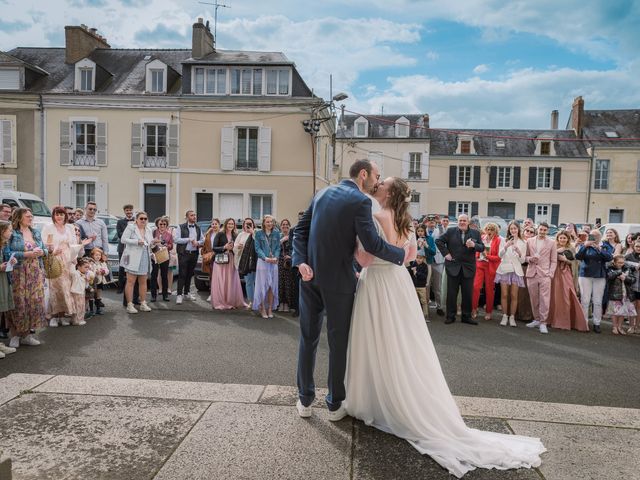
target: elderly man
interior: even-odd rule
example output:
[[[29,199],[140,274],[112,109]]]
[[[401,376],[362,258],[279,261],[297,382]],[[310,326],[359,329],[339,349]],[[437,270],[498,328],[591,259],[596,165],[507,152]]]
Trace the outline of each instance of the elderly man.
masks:
[[[103,220],[96,217],[97,209],[97,203],[90,201],[86,205],[84,218],[76,221],[76,224],[80,225],[86,237],[91,239],[92,241],[85,246],[85,254],[88,256],[93,248],[99,248],[106,252],[108,251],[108,233],[106,225]]]
[[[436,240],[436,244],[445,259],[445,268],[447,276],[447,307],[445,324],[455,323],[457,308],[457,299],[458,291],[461,290],[462,295],[462,316],[461,321],[468,324],[477,325],[476,321],[471,318],[473,287],[476,268],[476,252],[485,251],[479,232],[469,228],[469,217],[464,214],[458,217],[458,225],[447,230]]]

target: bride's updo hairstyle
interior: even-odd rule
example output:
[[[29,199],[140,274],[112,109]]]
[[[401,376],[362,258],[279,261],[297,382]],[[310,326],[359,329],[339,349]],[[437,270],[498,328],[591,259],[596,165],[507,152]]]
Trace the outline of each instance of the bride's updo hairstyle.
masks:
[[[389,188],[389,194],[388,205],[394,213],[395,221],[394,227],[397,233],[402,236],[408,236],[411,230],[412,224],[412,218],[409,212],[409,207],[411,194],[411,190],[405,181],[397,177],[393,177],[393,181]]]

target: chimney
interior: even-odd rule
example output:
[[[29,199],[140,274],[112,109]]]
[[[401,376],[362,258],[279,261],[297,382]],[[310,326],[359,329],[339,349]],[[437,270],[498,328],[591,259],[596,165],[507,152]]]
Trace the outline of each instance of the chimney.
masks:
[[[429,114],[423,114],[423,127],[425,130],[425,131],[430,128],[429,123]]]
[[[552,130],[557,130],[558,128],[559,113],[558,110],[553,110],[551,113],[551,126],[550,126]]]
[[[582,131],[584,123],[584,102],[583,97],[579,96],[574,99],[572,107],[571,116],[571,127],[576,133],[577,137],[582,138]]]
[[[197,23],[193,23],[192,46],[192,58],[201,58],[211,53],[215,52],[215,40],[210,30],[209,26],[204,24],[203,18],[199,17]]]
[[[84,24],[80,26],[65,26],[65,63],[69,64],[73,64],[91,54],[96,48],[111,48],[105,38],[98,35],[96,29],[88,29]]]

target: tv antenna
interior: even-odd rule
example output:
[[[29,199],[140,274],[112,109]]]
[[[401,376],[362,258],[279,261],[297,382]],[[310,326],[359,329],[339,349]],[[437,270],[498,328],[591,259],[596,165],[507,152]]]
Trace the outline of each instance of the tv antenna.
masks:
[[[218,9],[221,7],[228,8],[232,8],[229,6],[218,2],[218,0],[215,0],[215,3],[212,3],[200,1],[199,3],[202,4],[210,5],[215,7],[214,12],[214,38],[217,43],[217,23]]]

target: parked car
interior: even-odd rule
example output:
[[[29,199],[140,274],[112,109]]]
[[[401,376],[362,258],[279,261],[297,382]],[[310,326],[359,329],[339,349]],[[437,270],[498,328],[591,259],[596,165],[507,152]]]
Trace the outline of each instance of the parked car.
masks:
[[[640,233],[640,224],[634,223],[609,223],[602,226],[599,230],[604,238],[606,230],[610,228],[615,229],[618,233],[620,240],[623,244],[626,237],[629,233]]]
[[[44,225],[52,224],[51,214],[50,210],[40,197],[30,193],[11,190],[0,190],[1,203],[7,204],[13,207],[30,208],[34,216],[33,224],[36,229],[41,230]]]
[[[97,217],[104,221],[107,226],[108,238],[108,242],[109,242],[107,254],[108,258],[108,264],[111,271],[112,277],[114,279],[118,278],[119,264],[118,254],[117,250],[119,242],[116,227],[119,217],[108,215],[97,215]]]
[[[498,233],[503,236],[506,235],[508,222],[500,217],[493,216],[491,217],[483,217],[475,216],[471,218],[470,222],[479,225],[480,229],[484,229],[485,225],[488,223],[493,223],[497,224],[500,229]]]

